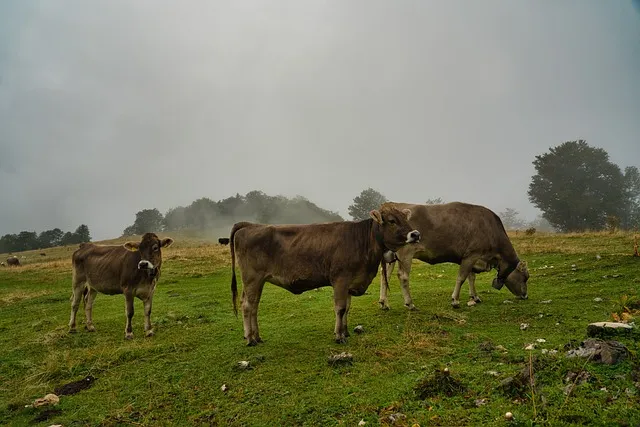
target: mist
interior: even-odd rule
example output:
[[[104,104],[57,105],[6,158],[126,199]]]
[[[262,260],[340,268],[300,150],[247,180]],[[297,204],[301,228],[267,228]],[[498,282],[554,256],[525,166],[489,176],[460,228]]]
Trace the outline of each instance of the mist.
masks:
[[[88,225],[94,240],[117,237],[141,209],[157,208],[163,213],[203,197],[218,200],[255,190],[291,198],[300,195],[348,220],[347,207],[364,188],[373,187],[391,200],[420,203],[432,197],[482,204],[497,212],[514,207],[528,220],[540,213],[527,201],[527,187],[533,174],[533,157],[567,140],[583,139],[606,150],[620,167],[640,165],[640,10],[633,1],[605,2],[595,0],[554,2],[493,0],[481,2],[445,1],[312,1],[230,2],[208,1],[34,1],[6,0],[0,6],[0,234]]]

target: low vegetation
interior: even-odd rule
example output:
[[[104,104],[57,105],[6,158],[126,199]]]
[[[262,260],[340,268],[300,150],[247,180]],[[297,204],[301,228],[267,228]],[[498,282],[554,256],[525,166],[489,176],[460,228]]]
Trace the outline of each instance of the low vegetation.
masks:
[[[352,333],[346,346],[333,343],[334,314],[330,287],[296,296],[267,283],[258,314],[265,343],[251,348],[245,346],[241,317],[233,316],[230,289],[230,258],[228,246],[172,234],[177,243],[164,251],[163,271],[154,300],[155,337],[143,338],[142,302],[135,300],[134,340],[124,341],[124,297],[98,295],[94,308],[95,333],[84,332],[80,322],[77,335],[67,335],[71,278],[70,256],[75,246],[20,253],[21,267],[0,267],[0,424],[5,425],[302,425],[381,425],[638,425],[640,421],[640,368],[637,335],[621,337],[631,356],[616,365],[603,365],[565,356],[584,339],[588,322],[620,320],[631,323],[638,314],[638,288],[640,284],[640,258],[633,256],[634,235],[626,233],[548,234],[511,233],[512,240],[521,257],[529,262],[531,275],[528,301],[517,300],[504,289],[498,292],[489,285],[494,273],[479,274],[477,286],[484,303],[455,310],[449,304],[457,267],[450,264],[431,266],[414,261],[411,290],[419,311],[411,312],[403,308],[398,279],[391,280],[390,312],[378,309],[378,277],[365,296],[353,298],[349,326],[363,325],[363,333]],[[46,394],[73,388],[74,394],[59,394],[59,404],[25,408]],[[328,364],[330,356],[345,352],[352,356],[350,363]],[[89,377],[87,386],[60,387]]]

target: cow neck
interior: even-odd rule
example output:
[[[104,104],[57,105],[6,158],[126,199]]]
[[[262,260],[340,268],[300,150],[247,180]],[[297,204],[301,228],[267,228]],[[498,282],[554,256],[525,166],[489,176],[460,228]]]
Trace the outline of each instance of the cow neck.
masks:
[[[502,269],[499,262],[498,266],[498,270],[497,279],[502,282],[506,281],[507,277],[516,269],[519,263],[519,259],[516,258],[515,262],[507,262],[506,264],[506,268]]]
[[[391,251],[386,246],[384,242],[383,235],[380,229],[382,229],[381,228],[380,224],[373,220],[371,220],[373,224],[374,231],[374,235],[376,242],[380,247],[382,250],[382,254],[383,254],[387,251]]]

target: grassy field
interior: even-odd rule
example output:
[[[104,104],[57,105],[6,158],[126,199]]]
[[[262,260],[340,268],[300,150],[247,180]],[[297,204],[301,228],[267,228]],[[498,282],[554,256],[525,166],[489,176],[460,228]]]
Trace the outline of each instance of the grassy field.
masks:
[[[449,305],[457,267],[450,264],[431,266],[414,261],[412,292],[418,311],[405,310],[396,276],[391,282],[390,312],[378,309],[379,278],[375,279],[366,295],[353,298],[349,326],[364,325],[364,334],[352,334],[346,346],[333,343],[334,314],[330,287],[296,296],[267,283],[258,314],[264,345],[245,347],[241,317],[234,317],[231,304],[229,247],[174,235],[176,244],[164,251],[163,272],[154,299],[153,321],[156,336],[144,339],[142,302],[135,300],[134,340],[124,341],[124,296],[98,295],[94,307],[95,333],[83,332],[84,311],[80,307],[78,334],[68,335],[72,247],[21,253],[22,268],[0,268],[0,424],[5,425],[263,425],[357,425],[363,419],[367,425],[389,424],[389,414],[405,414],[395,425],[640,425],[640,365],[637,358],[639,343],[632,338],[619,339],[631,350],[631,358],[613,367],[565,357],[566,347],[585,339],[587,323],[606,320],[632,306],[640,285],[640,258],[634,258],[632,234],[512,235],[515,248],[530,267],[529,301],[516,300],[505,288],[499,292],[489,286],[495,272],[478,275],[477,288],[484,303],[455,310]],[[73,395],[62,395],[57,406],[35,408],[26,406],[58,387],[91,374],[96,380],[91,387]],[[525,369],[533,370],[536,384],[506,390],[500,387],[501,381]],[[353,354],[353,365],[330,367],[326,358],[343,350]],[[587,372],[591,378],[566,394],[567,374]],[[247,360],[253,369],[239,370],[237,362]],[[513,412],[513,421],[505,421],[505,412]],[[538,344],[534,350],[524,350],[530,342]],[[437,373],[447,366],[449,378]]]

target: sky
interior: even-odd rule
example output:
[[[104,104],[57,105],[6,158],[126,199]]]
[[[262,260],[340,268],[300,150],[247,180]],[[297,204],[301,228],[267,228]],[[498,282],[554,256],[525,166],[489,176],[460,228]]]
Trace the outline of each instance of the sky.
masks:
[[[81,222],[89,226],[93,240],[117,237],[141,209],[157,208],[162,212],[205,196],[214,200],[259,189],[270,195],[302,196],[349,219],[347,208],[362,190],[371,186],[393,201],[421,203],[433,197],[482,204],[499,213],[510,206],[531,220],[539,213],[526,196],[535,157],[568,140],[585,139],[591,145],[604,148],[619,167],[640,166],[640,7],[638,1],[566,0],[562,1],[462,0],[325,0],[215,1],[121,0],[71,1],[3,0],[0,4],[0,234],[60,228],[73,231]]]

